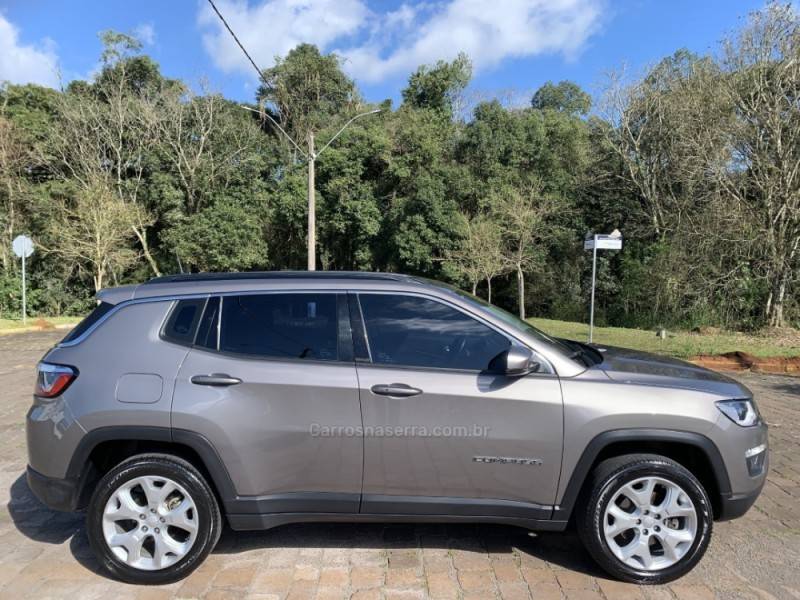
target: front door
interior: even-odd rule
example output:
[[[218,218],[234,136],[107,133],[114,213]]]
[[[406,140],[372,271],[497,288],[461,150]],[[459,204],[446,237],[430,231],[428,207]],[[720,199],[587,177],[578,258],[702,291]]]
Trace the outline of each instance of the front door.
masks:
[[[195,344],[180,368],[173,403],[172,428],[199,433],[209,440],[227,468],[238,498],[229,511],[247,513],[305,512],[357,512],[361,492],[362,456],[361,420],[356,371],[353,363],[346,294],[311,292],[285,292],[226,296],[210,299],[200,325]]]
[[[366,359],[357,363],[364,424],[364,476],[362,513],[451,514],[549,518],[556,494],[562,450],[562,398],[558,378],[543,362],[541,372],[517,378],[487,373],[490,360],[515,342],[501,332],[457,308],[438,299],[411,294],[361,293],[351,296],[356,336],[365,328]]]

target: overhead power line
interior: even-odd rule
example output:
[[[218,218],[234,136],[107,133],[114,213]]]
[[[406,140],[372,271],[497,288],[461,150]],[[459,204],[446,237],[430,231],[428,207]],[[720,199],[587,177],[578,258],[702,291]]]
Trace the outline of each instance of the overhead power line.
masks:
[[[229,33],[258,74],[259,79],[267,85],[267,82],[262,71],[248,52],[217,7],[213,0],[207,0]],[[273,123],[278,129],[301,154],[304,158],[308,159],[308,155],[302,150],[298,144],[280,125],[266,110],[262,105],[258,111],[242,105],[241,108],[258,113],[263,119],[267,119]]]
[[[250,63],[257,72],[260,79],[266,83],[262,71],[248,52],[229,25],[224,17],[218,9],[213,0],[207,0],[227,30],[249,61]]]

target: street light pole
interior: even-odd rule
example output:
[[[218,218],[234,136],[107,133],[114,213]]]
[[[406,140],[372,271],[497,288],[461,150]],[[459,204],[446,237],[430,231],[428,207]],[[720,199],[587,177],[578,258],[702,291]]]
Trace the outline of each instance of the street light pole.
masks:
[[[241,104],[241,108],[258,114],[263,118],[269,119],[277,128],[292,144],[308,162],[308,222],[307,245],[307,270],[312,271],[316,269],[315,247],[316,243],[315,186],[315,164],[317,157],[331,145],[348,126],[356,120],[366,116],[379,113],[382,109],[376,109],[355,115],[340,128],[337,132],[319,151],[315,151],[315,140],[313,130],[309,130],[307,138],[308,146],[308,152],[304,152],[296,141],[264,110],[257,110]]]
[[[308,228],[307,239],[307,271],[314,271],[316,268],[316,260],[315,256],[316,238],[315,186],[315,163],[316,157],[314,145],[314,133],[309,129],[308,136],[308,220],[307,226]]]
[[[264,110],[258,111],[246,106],[240,106],[245,109],[260,114],[262,118],[268,118],[278,129],[308,161],[308,233],[307,237],[308,253],[308,271],[315,271],[315,194],[314,189],[315,167],[315,161],[318,155],[323,151],[355,120],[364,116],[381,112],[381,110],[377,109],[354,116],[337,132],[319,152],[315,152],[313,131],[309,130],[308,137],[308,155],[303,151],[295,140]],[[264,75],[264,71],[259,67],[245,48],[215,4],[214,0],[207,0],[218,17],[257,73],[260,80],[269,85]]]

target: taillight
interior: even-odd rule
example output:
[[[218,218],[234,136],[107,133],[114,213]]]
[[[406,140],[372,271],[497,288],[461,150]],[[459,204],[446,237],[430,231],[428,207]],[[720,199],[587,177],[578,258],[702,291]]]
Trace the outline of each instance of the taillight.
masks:
[[[34,393],[36,396],[44,398],[53,398],[63,393],[72,382],[77,377],[78,373],[76,369],[72,367],[41,362],[37,367],[38,374]]]

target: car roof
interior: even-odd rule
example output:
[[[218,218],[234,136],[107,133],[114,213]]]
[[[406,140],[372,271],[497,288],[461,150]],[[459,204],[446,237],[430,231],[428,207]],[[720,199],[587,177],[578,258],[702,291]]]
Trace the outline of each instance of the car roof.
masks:
[[[413,276],[395,273],[350,271],[260,271],[256,272],[210,272],[173,274],[151,278],[142,285],[154,285],[170,283],[231,281],[274,280],[298,279],[311,280],[340,280],[344,281],[359,280],[370,280],[409,281],[415,280]]]
[[[300,287],[311,290],[382,289],[437,288],[434,282],[408,275],[393,273],[336,271],[274,271],[272,272],[249,272],[176,274],[155,277],[142,284],[103,289],[97,295],[98,300],[114,304],[128,300],[148,298],[268,290],[286,290]]]

